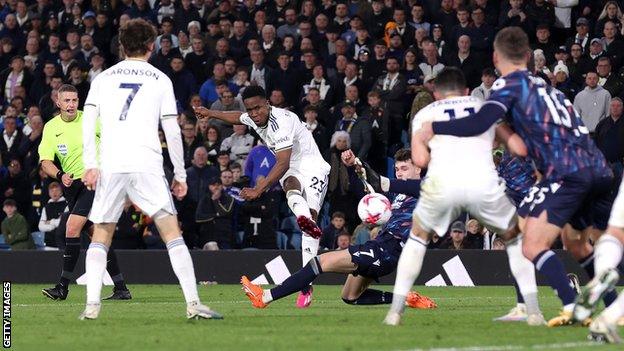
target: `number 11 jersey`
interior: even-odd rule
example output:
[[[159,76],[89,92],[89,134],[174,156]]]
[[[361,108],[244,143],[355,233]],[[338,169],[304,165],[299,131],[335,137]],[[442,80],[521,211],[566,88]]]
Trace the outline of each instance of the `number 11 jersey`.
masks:
[[[142,60],[129,59],[120,62],[101,73],[92,82],[85,104],[96,107],[101,123],[100,169],[110,173],[124,173],[137,172],[164,175],[162,154],[158,131],[160,119],[177,118],[177,109],[171,80],[162,72],[150,64]]]

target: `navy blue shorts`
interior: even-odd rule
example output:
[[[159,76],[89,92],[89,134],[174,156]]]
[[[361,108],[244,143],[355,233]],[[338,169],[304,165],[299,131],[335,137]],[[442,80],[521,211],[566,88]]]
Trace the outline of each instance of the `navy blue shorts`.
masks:
[[[380,233],[376,239],[368,241],[360,245],[353,245],[348,248],[350,255],[351,253],[352,262],[358,266],[356,270],[351,274],[355,275],[360,275],[378,281],[378,278],[389,274],[396,270],[398,262],[402,249],[402,242],[398,239],[391,235],[386,233]]]
[[[518,208],[524,198],[528,192],[529,191],[522,192],[516,191],[508,188],[504,191],[516,208]]]
[[[518,211],[519,215],[526,218],[526,216],[539,217],[543,211],[547,211],[547,219],[549,223],[562,228],[568,222],[577,230],[583,230],[588,227],[592,226],[597,229],[602,230],[606,229],[611,209],[617,190],[612,174],[606,174],[603,170],[597,171],[590,168],[586,168],[574,173],[570,174],[557,181],[544,180],[533,186],[521,203]]]

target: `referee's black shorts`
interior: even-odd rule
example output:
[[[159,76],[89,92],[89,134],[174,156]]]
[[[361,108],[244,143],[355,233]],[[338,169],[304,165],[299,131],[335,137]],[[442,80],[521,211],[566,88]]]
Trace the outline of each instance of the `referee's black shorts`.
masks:
[[[72,214],[81,216],[88,217],[90,211],[94,200],[94,190],[88,190],[80,178],[73,181],[70,187],[66,187],[63,185],[64,194],[69,206],[70,212]]]

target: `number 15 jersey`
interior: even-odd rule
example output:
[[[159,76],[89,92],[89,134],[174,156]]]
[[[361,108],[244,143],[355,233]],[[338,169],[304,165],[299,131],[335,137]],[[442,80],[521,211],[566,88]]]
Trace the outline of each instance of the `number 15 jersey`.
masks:
[[[572,104],[563,93],[547,84],[543,79],[531,75],[526,71],[515,71],[495,81],[492,88],[492,93],[485,103],[499,105],[505,112],[506,120],[519,135],[527,146],[529,155],[534,161],[537,168],[547,180],[556,181],[568,174],[574,173],[585,168],[593,168],[596,174],[610,174],[605,158],[591,139],[587,129]]]
[[[158,131],[160,119],[177,118],[177,109],[171,80],[164,73],[145,61],[129,59],[120,62],[101,73],[92,82],[85,104],[96,107],[101,123],[100,169],[110,173],[122,173],[137,172],[164,175],[162,154]]]

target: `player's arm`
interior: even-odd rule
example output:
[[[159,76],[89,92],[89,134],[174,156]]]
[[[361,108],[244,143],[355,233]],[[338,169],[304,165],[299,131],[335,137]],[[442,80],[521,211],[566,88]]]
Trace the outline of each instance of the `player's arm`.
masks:
[[[275,164],[269,173],[265,178],[258,179],[256,185],[253,189],[245,188],[241,191],[240,195],[247,201],[255,199],[267,190],[283,176],[289,168],[290,161],[292,150],[293,149],[290,147],[276,152],[276,162]]]
[[[526,157],[529,153],[525,144],[518,134],[516,134],[507,124],[503,123],[496,127],[496,136],[497,140],[506,144],[508,150],[514,155],[522,157]]]
[[[179,124],[177,122],[176,118],[163,116],[161,119],[161,125],[166,139],[169,155],[174,168],[174,180],[181,182],[186,182],[186,171],[184,167],[183,147]]]
[[[41,143],[38,148],[38,152],[40,161],[40,166],[44,173],[50,177],[59,180],[66,186],[70,186],[73,181],[73,175],[69,174],[66,174],[54,164],[55,152],[54,153],[55,146],[53,142],[50,138],[51,133],[48,128],[44,127]]]
[[[487,101],[478,112],[466,118],[461,118],[447,121],[431,122],[431,131],[437,135],[450,135],[464,137],[476,136],[485,132],[498,121],[504,119],[507,109],[503,104],[495,101]],[[428,131],[427,128],[423,128],[426,135]]]
[[[430,160],[430,154],[429,149],[425,141],[418,137],[418,131],[413,134],[411,142],[411,155],[413,163],[417,166],[421,168],[427,168],[428,164]]]
[[[213,118],[218,119],[230,124],[242,124],[240,117],[243,113],[239,111],[225,111],[211,110],[201,106],[199,107],[193,107],[194,111],[197,118],[201,119],[206,118]]]

